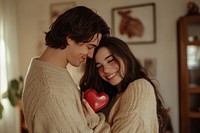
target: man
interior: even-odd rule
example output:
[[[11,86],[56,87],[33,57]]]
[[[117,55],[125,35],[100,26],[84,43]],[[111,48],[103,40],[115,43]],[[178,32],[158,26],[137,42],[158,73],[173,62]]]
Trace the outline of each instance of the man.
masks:
[[[26,76],[22,100],[25,117],[26,122],[30,133],[76,133],[105,132],[109,132],[109,125],[104,122],[106,118],[102,115],[85,114],[81,101],[81,94],[66,68],[67,65],[70,64],[76,67],[80,66],[81,63],[85,61],[87,57],[92,58],[95,47],[97,47],[101,38],[110,34],[110,30],[109,28],[102,18],[91,10],[83,6],[79,6],[71,9],[60,15],[50,27],[50,31],[46,33],[46,42],[47,48],[39,58],[34,58],[32,59]]]

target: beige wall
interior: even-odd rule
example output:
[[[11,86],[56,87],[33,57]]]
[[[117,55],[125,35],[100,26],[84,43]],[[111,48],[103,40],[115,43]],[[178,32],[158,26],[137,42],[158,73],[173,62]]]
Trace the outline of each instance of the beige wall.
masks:
[[[157,63],[156,68],[157,75],[156,77],[159,82],[161,91],[167,106],[171,108],[171,112],[170,113],[175,133],[178,133],[179,131],[178,94],[178,82],[177,59],[177,46],[176,27],[176,23],[178,18],[186,13],[186,5],[189,0],[130,0],[107,0],[107,2],[100,0],[73,0],[78,5],[85,5],[91,8],[96,9],[98,14],[102,16],[106,21],[111,28],[111,9],[115,7],[134,5],[152,2],[156,2],[156,17],[157,39],[156,43],[151,44],[129,45],[131,49],[135,56],[141,59],[148,58],[155,58]],[[18,33],[19,47],[20,73],[24,76],[31,58],[38,55],[37,52],[37,48],[38,42],[43,36],[40,29],[47,30],[49,25],[49,20],[50,16],[49,11],[49,7],[51,3],[56,3],[65,1],[73,1],[71,0],[17,0],[17,11]],[[200,1],[198,3],[200,6]]]

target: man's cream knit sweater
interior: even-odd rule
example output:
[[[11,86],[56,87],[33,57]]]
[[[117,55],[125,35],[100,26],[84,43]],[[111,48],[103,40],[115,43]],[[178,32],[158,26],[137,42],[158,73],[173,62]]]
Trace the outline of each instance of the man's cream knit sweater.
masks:
[[[98,119],[94,119],[86,120],[82,108],[81,100],[80,96],[80,92],[71,77],[67,69],[57,67],[52,65],[45,62],[40,61],[36,59],[33,59],[29,67],[28,72],[26,76],[24,89],[23,94],[23,107],[25,116],[25,120],[27,124],[30,133],[90,133],[94,132],[101,133],[106,133],[110,131],[110,127],[105,121],[105,116],[100,113]]]

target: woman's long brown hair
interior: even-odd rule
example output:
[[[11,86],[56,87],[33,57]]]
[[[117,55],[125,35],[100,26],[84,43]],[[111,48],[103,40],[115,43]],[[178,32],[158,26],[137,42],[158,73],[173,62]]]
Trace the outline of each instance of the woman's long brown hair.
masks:
[[[119,39],[114,37],[105,37],[101,39],[100,46],[96,48],[94,54],[94,58],[99,48],[105,47],[109,49],[118,63],[119,64],[118,58],[120,58],[123,60],[125,67],[125,74],[123,80],[121,84],[121,89],[116,90],[116,86],[113,86],[99,77],[97,67],[96,69],[95,59],[87,59],[85,67],[85,72],[80,82],[80,87],[82,91],[85,91],[90,88],[94,88],[99,92],[106,92],[109,96],[110,98],[114,98],[118,92],[119,93],[125,91],[128,85],[132,82],[138,79],[143,78],[149,81],[153,87],[154,89],[155,94],[157,103],[157,114],[159,125],[159,133],[164,133],[168,119],[168,117],[164,104],[163,100],[155,85],[150,78],[145,70],[140,63],[135,57],[131,51],[126,43]]]

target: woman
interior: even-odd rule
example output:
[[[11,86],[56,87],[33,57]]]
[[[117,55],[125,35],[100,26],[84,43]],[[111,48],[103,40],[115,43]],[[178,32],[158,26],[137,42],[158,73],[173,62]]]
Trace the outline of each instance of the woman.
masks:
[[[156,88],[154,84],[148,76],[145,70],[134,56],[126,43],[119,39],[114,37],[107,37],[102,39],[99,46],[95,50],[93,59],[88,59],[85,68],[85,72],[80,82],[80,86],[83,92],[90,88],[94,88],[99,92],[106,92],[109,96],[110,99],[108,104],[105,108],[101,110],[105,115],[109,124],[110,124],[112,132],[122,132],[153,133],[163,133],[165,129],[167,118],[167,114],[163,105],[161,97]]]

